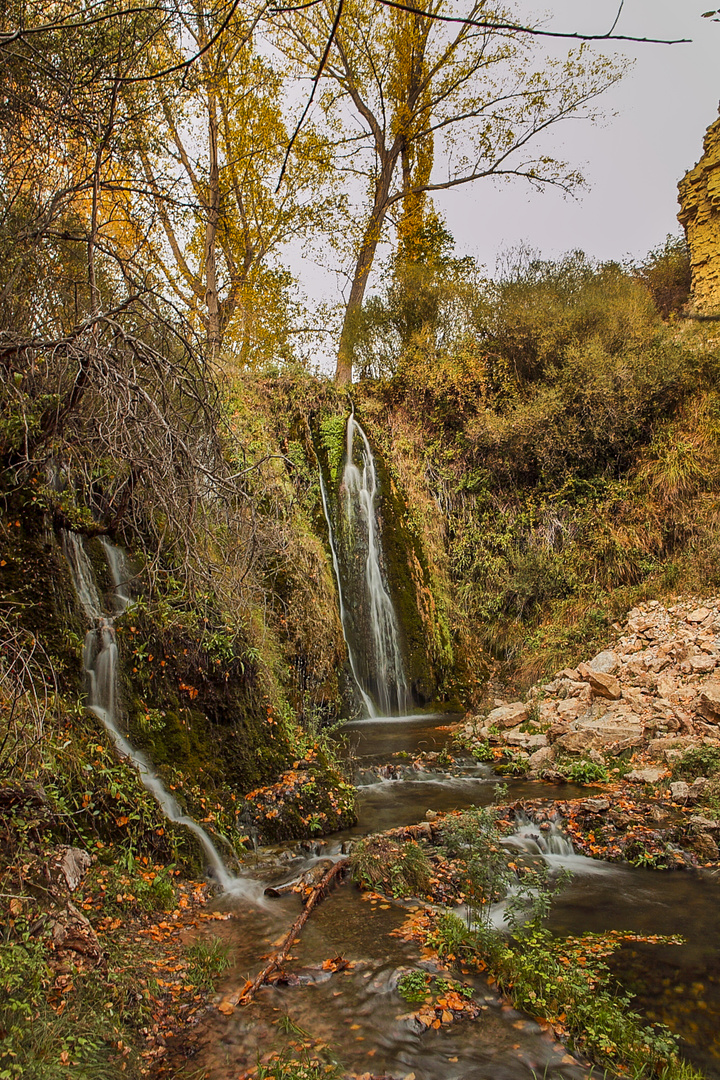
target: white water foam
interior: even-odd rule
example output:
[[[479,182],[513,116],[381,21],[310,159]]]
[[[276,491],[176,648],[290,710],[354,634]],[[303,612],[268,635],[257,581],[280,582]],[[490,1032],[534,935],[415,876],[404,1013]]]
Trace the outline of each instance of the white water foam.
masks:
[[[208,834],[195,820],[183,813],[177,801],[165,787],[145,756],[134,748],[118,728],[116,717],[116,698],[118,655],[113,617],[103,612],[92,568],[81,539],[77,534],[62,531],[62,542],[77,595],[91,625],[85,637],[83,659],[88,682],[87,705],[103,724],[110,735],[119,754],[129,759],[137,769],[142,785],[155,797],[168,820],[185,827],[195,835],[204,850],[211,873],[224,892],[256,902],[262,902],[263,889],[260,883],[252,879],[231,875]],[[128,571],[124,553],[104,537],[102,543],[113,583],[113,604],[118,615],[132,602],[127,591]]]

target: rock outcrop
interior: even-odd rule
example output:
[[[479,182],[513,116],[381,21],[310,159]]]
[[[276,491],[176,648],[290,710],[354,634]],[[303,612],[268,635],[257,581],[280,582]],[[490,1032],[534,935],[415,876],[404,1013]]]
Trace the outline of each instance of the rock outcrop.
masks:
[[[720,313],[720,118],[709,127],[704,140],[704,155],[694,168],[679,183],[679,199],[681,207],[678,217],[686,232],[691,257],[693,306],[698,314],[709,314]]]
[[[489,715],[466,719],[464,733],[470,744],[482,741],[527,758],[531,774],[547,775],[558,757],[578,756],[610,765],[624,751],[630,751],[637,766],[633,780],[652,783],[692,745],[720,746],[720,598],[681,602],[667,608],[655,600],[630,611],[624,626],[616,625],[618,639],[613,647],[576,668],[561,670],[553,680],[530,691],[527,701],[508,704],[497,701]]]

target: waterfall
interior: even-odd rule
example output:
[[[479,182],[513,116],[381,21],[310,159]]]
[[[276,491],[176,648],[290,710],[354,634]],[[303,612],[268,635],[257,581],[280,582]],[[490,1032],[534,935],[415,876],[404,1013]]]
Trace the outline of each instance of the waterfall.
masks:
[[[341,619],[351,671],[367,714],[371,717],[408,714],[410,695],[404,672],[397,619],[381,568],[382,552],[378,525],[377,476],[374,457],[367,436],[352,412],[347,424],[345,464],[340,492],[339,515],[339,545],[336,541],[324,482],[321,475],[322,503],[328,527],[333,566],[337,585]],[[356,436],[361,467],[355,464]]]
[[[83,661],[88,684],[87,705],[103,724],[113,740],[119,754],[129,759],[136,768],[143,786],[154,796],[167,818],[174,823],[184,826],[194,834],[203,848],[213,875],[223,890],[255,899],[261,891],[257,883],[230,874],[208,834],[191,818],[183,812],[175,799],[165,787],[145,756],[134,748],[119,729],[116,717],[116,698],[118,654],[113,615],[103,612],[93,570],[80,536],[62,530],[62,544],[78,598],[90,624],[84,641]],[[129,573],[124,553],[104,537],[101,541],[107,561],[113,587],[111,599],[116,615],[121,614],[132,601],[128,594]]]
[[[347,616],[347,611],[344,600],[339,560],[334,535],[325,485],[321,469],[319,475],[323,509],[328,531],[334,573],[337,589],[341,623],[350,666],[353,678],[365,708],[370,717],[377,717],[377,711],[372,700],[363,687],[358,672],[357,664],[349,630]]]

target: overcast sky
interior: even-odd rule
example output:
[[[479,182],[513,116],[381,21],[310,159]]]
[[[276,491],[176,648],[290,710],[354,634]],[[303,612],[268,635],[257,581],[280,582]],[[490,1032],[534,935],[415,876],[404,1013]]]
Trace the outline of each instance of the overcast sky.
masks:
[[[463,253],[473,254],[492,273],[501,250],[524,243],[550,256],[576,248],[601,259],[643,255],[677,229],[677,182],[701,157],[704,132],[717,115],[720,96],[720,25],[700,17],[715,0],[626,0],[617,33],[656,37],[692,37],[692,43],[669,46],[633,44],[612,49],[636,58],[633,70],[603,98],[607,118],[601,126],[572,121],[561,130],[557,144],[567,159],[581,166],[590,188],[571,200],[552,190],[536,194],[520,182],[499,186],[483,181],[438,200]],[[618,0],[548,0],[544,6],[551,14],[550,25],[559,29],[596,33],[607,32],[617,12]],[[538,6],[523,0],[520,10],[537,14]]]
[[[573,199],[551,188],[539,193],[520,180],[501,184],[485,180],[436,196],[436,202],[456,240],[458,255],[472,254],[491,276],[504,252],[523,244],[550,258],[577,248],[600,260],[641,257],[663,242],[668,233],[678,234],[677,182],[701,158],[704,133],[717,116],[720,93],[720,24],[700,17],[717,0],[625,0],[616,33],[659,38],[691,38],[690,44],[662,45],[633,43],[592,46],[611,54],[623,52],[636,61],[630,73],[602,99],[606,118],[599,125],[577,120],[553,129],[553,151],[581,169],[589,185]],[[548,26],[564,31],[607,33],[617,13],[619,0],[517,0],[515,10],[533,20],[546,13]],[[291,250],[286,254],[308,297],[338,302],[348,280]],[[333,366],[332,336],[328,337],[328,355],[316,357],[322,368]],[[556,55],[567,53],[568,43],[546,46]]]

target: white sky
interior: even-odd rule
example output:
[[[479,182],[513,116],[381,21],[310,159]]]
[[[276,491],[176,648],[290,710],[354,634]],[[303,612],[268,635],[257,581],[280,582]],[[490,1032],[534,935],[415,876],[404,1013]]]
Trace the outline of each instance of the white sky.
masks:
[[[677,181],[701,158],[704,132],[717,116],[720,93],[720,24],[700,17],[716,0],[626,0],[616,33],[659,38],[691,38],[691,44],[666,45],[609,43],[592,46],[611,54],[623,53],[635,59],[634,69],[600,100],[606,117],[599,125],[574,120],[553,130],[553,151],[583,171],[588,186],[572,199],[553,189],[537,192],[520,179],[506,184],[485,180],[434,197],[456,240],[457,255],[471,254],[492,275],[502,253],[523,244],[549,258],[579,248],[595,259],[640,257],[663,242],[668,233],[678,233]],[[617,14],[619,0],[517,0],[515,10],[533,20],[547,12],[547,25],[565,31],[606,33]],[[309,297],[338,301],[346,279],[288,251],[291,266]],[[572,43],[548,43],[548,52],[565,54]]]
[[[571,200],[552,190],[536,194],[520,182],[498,185],[484,181],[438,200],[462,253],[472,254],[492,272],[500,251],[524,242],[549,257],[577,247],[600,259],[641,256],[677,229],[677,182],[701,157],[704,132],[717,115],[720,96],[720,25],[699,16],[713,5],[706,0],[626,0],[617,33],[657,37],[689,37],[693,43],[671,46],[642,44],[614,45],[612,51],[635,57],[634,69],[602,99],[607,117],[601,126],[575,121],[562,129],[556,147],[583,171],[590,188]],[[608,31],[617,12],[618,0],[552,0],[550,25],[559,29],[596,33]],[[529,13],[538,9],[525,0],[519,7]]]

